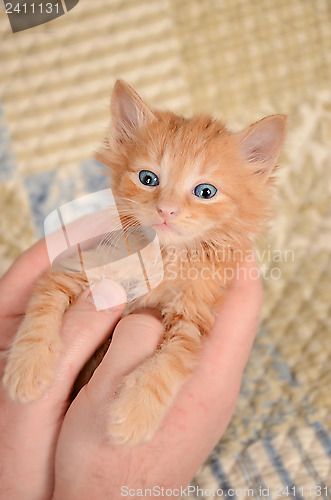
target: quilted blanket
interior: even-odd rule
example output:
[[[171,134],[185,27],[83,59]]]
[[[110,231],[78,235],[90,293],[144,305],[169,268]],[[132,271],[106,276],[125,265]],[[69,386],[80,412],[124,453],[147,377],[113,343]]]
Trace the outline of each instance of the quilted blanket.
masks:
[[[265,300],[259,332],[245,373],[237,408],[228,430],[194,478],[183,498],[214,498],[217,494],[234,498],[331,498],[331,341],[331,6],[328,0],[106,0],[80,1],[71,11],[49,22],[13,33],[4,5],[0,5],[0,273],[4,272],[15,258],[43,234],[43,221],[51,211],[83,194],[94,192],[108,185],[93,157],[107,126],[110,91],[116,78],[121,77],[133,85],[151,104],[188,115],[194,112],[211,112],[236,130],[272,113],[286,113],[289,118],[289,133],[278,176],[277,217],[274,226],[258,244],[258,256],[264,276]]]

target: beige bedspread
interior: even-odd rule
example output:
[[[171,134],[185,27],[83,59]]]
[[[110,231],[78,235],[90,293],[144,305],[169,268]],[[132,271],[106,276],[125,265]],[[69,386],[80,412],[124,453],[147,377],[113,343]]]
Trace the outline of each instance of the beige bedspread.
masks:
[[[213,112],[235,130],[269,114],[277,112],[289,114],[289,132],[279,177],[278,217],[273,228],[259,245],[259,256],[265,272],[265,302],[260,330],[245,375],[237,410],[225,435],[193,480],[189,498],[213,498],[212,488],[220,488],[232,498],[244,498],[244,488],[251,488],[255,499],[270,498],[279,498],[278,493],[288,486],[290,498],[312,498],[321,490],[321,498],[331,498],[331,421],[329,414],[331,402],[331,314],[331,4],[329,0],[82,0],[66,15],[39,27],[13,34],[2,4],[0,14],[0,272],[4,271],[17,255],[43,234],[43,219],[50,211],[84,193],[92,192],[104,186],[92,157],[107,125],[109,97],[114,80],[119,76],[131,84],[152,104],[186,114],[199,111]]]

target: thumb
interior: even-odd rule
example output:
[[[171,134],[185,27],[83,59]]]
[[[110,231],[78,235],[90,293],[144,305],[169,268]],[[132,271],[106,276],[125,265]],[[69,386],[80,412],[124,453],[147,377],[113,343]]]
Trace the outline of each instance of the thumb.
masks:
[[[110,347],[101,363],[95,372],[92,378],[86,387],[86,392],[87,400],[96,405],[104,402],[106,406],[115,395],[124,376],[131,372],[147,358],[153,355],[162,340],[164,332],[164,328],[155,311],[149,310],[143,310],[127,316],[120,320],[114,331],[112,340]]]
[[[67,310],[63,317],[62,336],[63,346],[64,344],[63,354],[59,360],[57,367],[54,388],[59,394],[57,399],[66,399],[70,396],[74,382],[84,366],[97,350],[106,340],[111,334],[124,311],[126,300],[126,294],[124,288],[117,283],[107,279],[103,279],[93,289],[93,297],[89,289],[85,290],[78,298],[74,304]],[[104,307],[106,304],[108,309],[97,311],[98,306]],[[92,303],[93,299],[97,304]]]

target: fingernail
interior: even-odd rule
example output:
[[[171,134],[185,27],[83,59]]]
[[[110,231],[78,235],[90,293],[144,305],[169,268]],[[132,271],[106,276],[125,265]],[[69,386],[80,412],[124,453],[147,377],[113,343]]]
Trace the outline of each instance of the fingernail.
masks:
[[[97,311],[103,310],[107,312],[107,310],[116,308],[121,305],[126,303],[127,299],[126,293],[123,287],[119,284],[117,282],[106,279],[104,279],[99,282],[95,284],[90,287],[91,291],[87,298],[87,300],[95,305]]]

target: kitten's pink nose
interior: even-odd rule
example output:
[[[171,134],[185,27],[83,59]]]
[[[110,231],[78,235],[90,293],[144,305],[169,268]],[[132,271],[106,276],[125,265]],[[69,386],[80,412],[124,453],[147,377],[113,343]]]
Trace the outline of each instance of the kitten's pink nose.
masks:
[[[158,214],[166,220],[169,219],[176,217],[179,213],[179,211],[177,207],[173,204],[162,202],[164,203],[160,203],[157,207],[157,210]]]

